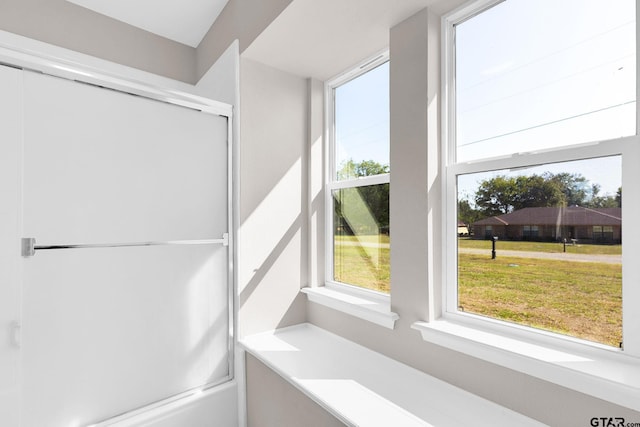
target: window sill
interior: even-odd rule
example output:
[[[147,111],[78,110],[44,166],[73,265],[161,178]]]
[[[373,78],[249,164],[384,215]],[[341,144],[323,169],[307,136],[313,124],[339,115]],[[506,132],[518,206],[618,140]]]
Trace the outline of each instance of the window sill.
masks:
[[[244,349],[342,422],[348,426],[373,427],[402,426],[408,427],[451,426],[542,426],[539,422],[458,388],[385,356],[310,324],[301,324],[286,328],[245,337],[239,343]]]
[[[390,307],[390,302],[388,297],[380,296],[363,291],[337,289],[325,286],[321,287],[307,287],[300,290],[307,295],[309,301],[343,312],[353,316],[393,330],[396,322],[399,318],[397,313],[391,312]]]
[[[640,411],[640,360],[615,351],[586,348],[582,351],[554,346],[537,343],[516,337],[493,332],[473,326],[447,320],[439,320],[431,322],[415,322],[411,327],[421,332],[423,340],[553,383],[612,403]]]

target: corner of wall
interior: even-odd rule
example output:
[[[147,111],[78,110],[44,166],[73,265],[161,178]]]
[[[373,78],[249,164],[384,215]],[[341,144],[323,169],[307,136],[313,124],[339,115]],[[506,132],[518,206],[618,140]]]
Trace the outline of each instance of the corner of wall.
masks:
[[[305,298],[298,291],[308,281],[307,264],[307,201],[305,197],[307,185],[305,170],[308,134],[307,121],[307,83],[305,79],[241,57],[240,62],[240,108],[241,122],[240,159],[240,209],[238,241],[239,336],[306,322]]]
[[[11,33],[110,61],[191,84],[195,81],[196,73],[195,67],[196,49],[156,35],[63,0],[7,0],[0,3],[0,29]]]

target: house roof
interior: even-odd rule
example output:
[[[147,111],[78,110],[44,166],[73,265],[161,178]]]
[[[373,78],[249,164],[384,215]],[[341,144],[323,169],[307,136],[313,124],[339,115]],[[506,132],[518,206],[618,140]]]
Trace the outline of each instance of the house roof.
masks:
[[[575,206],[573,207],[534,207],[521,209],[510,213],[483,219],[474,223],[474,225],[557,225],[580,226],[603,225],[621,225],[621,208],[588,208]]]

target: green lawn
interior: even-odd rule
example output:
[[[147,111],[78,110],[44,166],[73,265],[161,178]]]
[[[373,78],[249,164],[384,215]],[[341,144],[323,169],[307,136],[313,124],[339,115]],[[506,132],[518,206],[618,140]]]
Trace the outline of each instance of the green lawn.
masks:
[[[620,265],[613,264],[574,262],[521,258],[500,257],[494,260],[482,255],[460,254],[458,269],[459,309],[469,312],[561,333],[618,347],[622,337],[622,273]]]
[[[337,236],[334,251],[334,279],[340,282],[351,284],[386,293],[390,292],[390,257],[389,236],[381,235],[379,236],[360,236],[356,238],[352,236]],[[367,246],[360,246],[356,242],[364,242]],[[382,243],[381,247],[375,247],[377,243]]]
[[[459,254],[459,305],[461,310],[573,336],[618,347],[621,340],[622,310],[622,274],[620,264],[573,262],[501,256],[494,260],[484,255]],[[336,240],[334,264],[334,278],[338,281],[388,293],[390,289],[390,253],[388,236],[361,236],[359,240],[352,236],[338,236]],[[561,252],[562,244],[498,241],[498,248],[523,251]],[[591,254],[621,254],[621,246],[582,245],[568,246],[567,251]],[[490,241],[459,239],[461,247],[490,248]],[[358,241],[366,243],[364,247],[357,245]],[[383,243],[379,248],[375,243]]]

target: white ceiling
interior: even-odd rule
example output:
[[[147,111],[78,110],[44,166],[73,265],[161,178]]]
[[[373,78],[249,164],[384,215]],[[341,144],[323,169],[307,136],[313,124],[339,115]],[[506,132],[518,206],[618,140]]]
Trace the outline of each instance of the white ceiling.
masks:
[[[354,66],[368,57],[388,47],[389,43],[389,29],[427,6],[433,6],[437,14],[461,4],[463,0],[294,0],[252,44],[243,52],[242,56],[303,77],[313,77],[323,81]]]
[[[226,4],[228,0],[91,0],[66,0],[70,2],[158,35],[192,47],[197,47]]]

